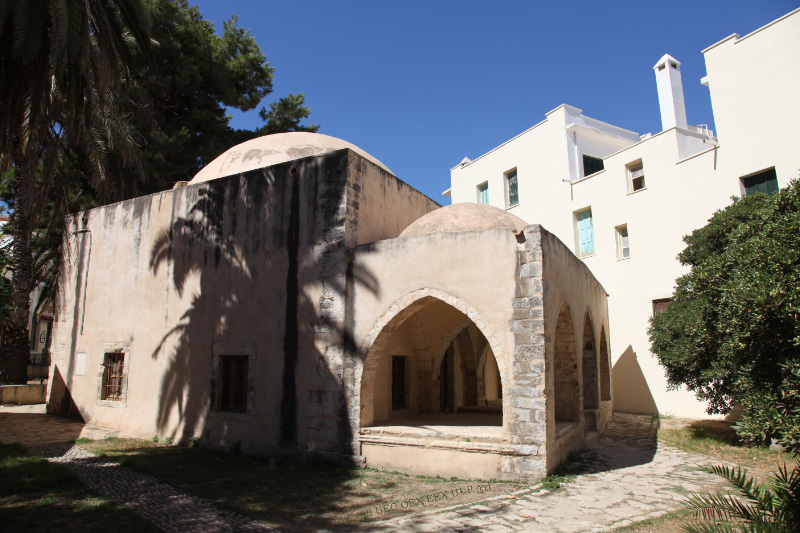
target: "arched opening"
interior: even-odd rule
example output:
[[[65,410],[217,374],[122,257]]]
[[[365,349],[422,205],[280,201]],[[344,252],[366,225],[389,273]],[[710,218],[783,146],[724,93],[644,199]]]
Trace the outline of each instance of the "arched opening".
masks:
[[[490,347],[487,343],[478,362],[478,404],[489,409],[501,410],[503,393],[498,363]]]
[[[611,369],[608,346],[604,328],[601,328],[599,347],[600,388],[601,398],[602,401],[611,401]]]
[[[582,351],[582,377],[583,399],[584,415],[585,427],[587,431],[597,431],[597,412],[599,408],[598,381],[598,365],[596,343],[594,336],[593,324],[590,316],[587,310],[584,321],[583,328]]]
[[[467,438],[475,435],[462,427],[486,426],[494,438],[502,436],[502,372],[484,332],[485,324],[477,325],[477,314],[470,312],[476,321],[469,318],[466,313],[441,299],[427,296],[415,301],[394,315],[376,334],[365,359],[361,381],[361,432],[370,433],[370,427],[380,426],[381,433],[406,431],[410,428],[436,428],[437,433],[454,434],[461,430]]]
[[[557,433],[569,424],[579,421],[581,401],[579,392],[578,365],[576,346],[576,338],[570,308],[567,302],[564,302],[557,318],[554,348],[554,391],[553,398],[555,406],[556,431]]]

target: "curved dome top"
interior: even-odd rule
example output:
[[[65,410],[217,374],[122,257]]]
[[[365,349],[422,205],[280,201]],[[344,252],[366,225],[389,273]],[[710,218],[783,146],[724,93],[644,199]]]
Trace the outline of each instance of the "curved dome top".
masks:
[[[499,208],[483,204],[467,203],[457,203],[437,209],[420,218],[407,227],[399,236],[404,237],[437,233],[445,233],[489,229],[508,229],[515,232],[522,231],[528,224],[520,218]]]
[[[392,173],[384,164],[360,148],[346,141],[322,134],[303,132],[290,132],[286,133],[268,135],[249,140],[231,148],[219,156],[199,171],[189,183],[194,184],[270,166],[301,158],[323,154],[348,148],[387,171]]]

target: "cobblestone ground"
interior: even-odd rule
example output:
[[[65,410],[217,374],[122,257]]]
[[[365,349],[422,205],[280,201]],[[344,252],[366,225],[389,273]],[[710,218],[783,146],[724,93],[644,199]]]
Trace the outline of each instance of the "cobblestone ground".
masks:
[[[702,470],[712,462],[703,457],[656,444],[657,422],[649,417],[617,413],[612,424],[592,445],[586,462],[579,465],[581,475],[556,493],[542,490],[540,485],[508,495],[490,498],[479,503],[402,516],[387,521],[359,524],[358,531],[401,531],[501,531],[566,532],[605,531],[657,516],[681,507],[681,503],[689,492],[714,488],[721,484],[718,478]],[[128,505],[165,531],[180,532],[264,531],[268,529],[241,516],[219,511],[211,505],[152,478],[95,455],[77,446],[52,441],[66,435],[73,439],[88,430],[80,424],[45,415],[42,411],[27,409],[20,412],[27,415],[24,425],[11,420],[18,408],[2,406],[0,410],[0,441],[25,443],[33,452],[70,468],[87,481],[92,488]],[[108,431],[95,426],[90,428],[92,437],[98,438]]]
[[[656,439],[657,422],[648,417],[616,413],[614,421],[590,448],[593,461],[580,465],[583,474],[554,494],[536,487],[505,496],[491,498],[478,504],[451,508],[431,513],[397,518],[372,525],[372,531],[487,531],[491,532],[518,531],[571,533],[594,531],[606,531],[658,516],[682,507],[681,503],[689,492],[716,488],[721,484],[718,477],[706,472],[703,468],[712,463],[707,458],[658,445]]]
[[[125,504],[165,531],[174,533],[193,532],[271,531],[257,523],[232,513],[223,513],[204,501],[180,491],[149,476],[138,473],[117,463],[97,456],[80,447],[69,444],[48,444],[30,447],[31,453],[41,456],[52,462],[64,465],[79,475],[93,489]]]

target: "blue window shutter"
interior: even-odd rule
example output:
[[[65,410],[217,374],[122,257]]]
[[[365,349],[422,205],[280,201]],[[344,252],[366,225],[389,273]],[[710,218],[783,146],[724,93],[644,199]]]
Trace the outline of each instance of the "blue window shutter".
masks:
[[[580,245],[581,256],[584,256],[593,254],[595,250],[593,232],[592,214],[590,209],[578,214],[579,223]]]

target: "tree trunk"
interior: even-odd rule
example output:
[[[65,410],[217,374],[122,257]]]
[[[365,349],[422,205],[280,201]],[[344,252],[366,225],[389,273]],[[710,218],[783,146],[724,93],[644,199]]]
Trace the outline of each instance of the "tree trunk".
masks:
[[[14,159],[22,164],[16,165],[14,175],[14,212],[12,216],[12,234],[13,238],[12,261],[12,310],[9,322],[6,327],[3,343],[0,347],[0,369],[3,381],[24,385],[27,381],[27,367],[30,361],[29,334],[28,328],[30,309],[30,299],[32,271],[31,226],[30,210],[33,199],[32,190],[36,182],[37,157],[35,152],[25,157]]]

